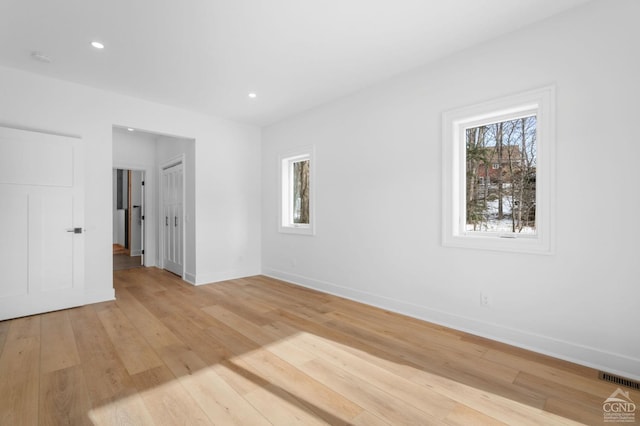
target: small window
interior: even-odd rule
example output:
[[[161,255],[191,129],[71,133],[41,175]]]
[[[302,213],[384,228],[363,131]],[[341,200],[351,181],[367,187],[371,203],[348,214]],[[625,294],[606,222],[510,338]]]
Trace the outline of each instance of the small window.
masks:
[[[443,245],[448,246],[539,253],[552,253],[553,198],[554,148],[554,88],[550,87],[474,106],[443,113],[443,153],[444,157],[443,178]]]
[[[306,148],[280,157],[281,193],[281,206],[279,228],[280,232],[314,235],[313,200],[314,191],[313,186],[313,148]]]

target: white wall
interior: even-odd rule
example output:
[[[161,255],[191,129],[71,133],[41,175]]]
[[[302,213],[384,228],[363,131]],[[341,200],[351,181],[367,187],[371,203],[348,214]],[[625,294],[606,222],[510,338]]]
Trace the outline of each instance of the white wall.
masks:
[[[0,125],[10,126],[80,136],[86,145],[85,208],[85,285],[87,302],[101,301],[113,298],[112,273],[112,125],[129,126],[162,134],[179,135],[194,139],[198,155],[195,159],[195,195],[198,199],[212,197],[196,204],[195,223],[198,233],[195,238],[195,282],[202,283],[212,278],[227,278],[254,274],[260,272],[260,132],[258,128],[137,99],[90,88],[7,68],[0,67]],[[244,175],[230,186],[227,181],[226,169],[235,167]],[[252,231],[245,236],[229,235],[228,229],[240,226]]]
[[[461,53],[263,130],[263,197],[262,246],[263,272],[280,278],[589,365],[640,378],[640,341],[637,328],[640,324],[638,265],[640,233],[636,217],[640,207],[637,181],[639,150],[636,125],[640,110],[640,64],[638,54],[640,3],[634,0],[597,1],[582,8]],[[441,247],[441,117],[443,111],[555,83],[557,87],[557,253],[552,256],[501,253]],[[310,144],[316,145],[316,237],[277,233],[277,156],[281,151]],[[480,307],[480,291],[490,292],[492,305]]]

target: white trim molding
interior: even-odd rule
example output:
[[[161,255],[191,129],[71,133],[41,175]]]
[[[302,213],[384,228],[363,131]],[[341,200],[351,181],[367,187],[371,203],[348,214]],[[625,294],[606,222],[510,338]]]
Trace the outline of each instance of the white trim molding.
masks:
[[[316,221],[315,212],[315,171],[316,167],[315,154],[315,146],[307,146],[284,152],[278,157],[279,171],[279,191],[278,232],[303,235],[315,235],[315,225]],[[293,208],[292,203],[293,199],[292,188],[292,165],[296,162],[309,160],[309,224],[294,223],[292,216]]]
[[[540,254],[553,254],[555,250],[555,117],[555,85],[506,97],[491,101],[444,112],[442,118],[443,189],[442,198],[442,242],[443,246]],[[479,126],[523,117],[532,114],[536,115],[537,125],[536,148],[537,152],[536,171],[536,235],[531,235],[470,232],[466,230],[466,129]]]

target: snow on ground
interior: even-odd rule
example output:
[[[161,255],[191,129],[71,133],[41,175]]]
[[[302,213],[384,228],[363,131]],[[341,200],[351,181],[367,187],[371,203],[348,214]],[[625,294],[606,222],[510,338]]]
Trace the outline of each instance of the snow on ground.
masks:
[[[487,212],[488,221],[483,223],[481,229],[476,228],[476,232],[512,233],[512,221],[510,216],[512,211],[511,203],[508,196],[504,196],[503,199],[503,213],[505,217],[501,220],[497,220],[498,212],[498,200],[487,201]],[[536,233],[535,228],[531,227],[524,227],[518,234],[535,235]],[[474,231],[474,228],[472,224],[466,224],[466,231]]]

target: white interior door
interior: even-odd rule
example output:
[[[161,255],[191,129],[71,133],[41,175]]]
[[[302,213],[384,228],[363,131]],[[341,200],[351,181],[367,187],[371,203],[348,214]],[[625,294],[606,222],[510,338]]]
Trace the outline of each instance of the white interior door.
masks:
[[[183,255],[183,170],[182,163],[163,169],[162,173],[163,207],[164,233],[163,231],[163,262],[164,268],[182,277],[184,260]]]
[[[80,139],[35,132],[0,127],[0,260],[0,320],[83,305],[84,289],[84,210],[82,144]]]

